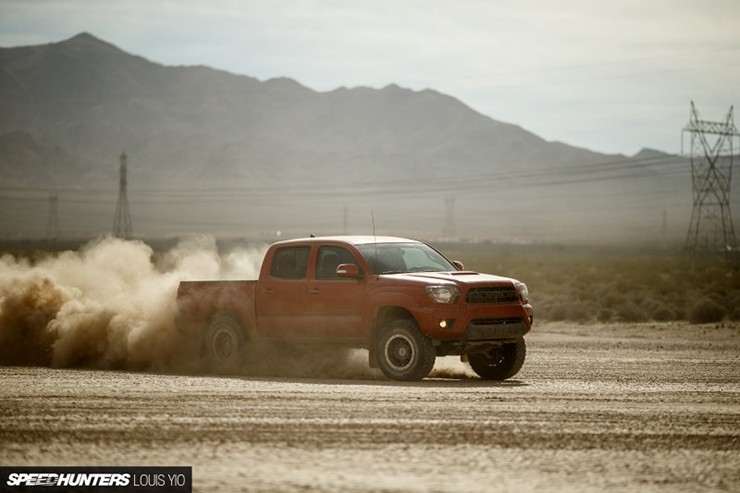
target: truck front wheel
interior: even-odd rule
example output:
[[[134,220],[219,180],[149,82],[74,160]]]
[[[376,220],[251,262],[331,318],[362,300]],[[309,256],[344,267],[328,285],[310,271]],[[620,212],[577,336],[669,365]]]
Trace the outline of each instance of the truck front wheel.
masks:
[[[499,346],[490,348],[484,351],[476,352],[468,355],[468,361],[473,370],[482,378],[488,380],[504,380],[513,377],[521,368],[524,362],[526,354],[526,346],[523,338],[520,338],[513,342],[503,344]]]
[[[218,371],[226,371],[235,369],[240,361],[245,345],[245,332],[238,320],[232,315],[227,313],[219,312],[213,316],[205,334],[205,350],[208,361],[212,368]]]
[[[421,380],[428,375],[434,366],[436,354],[432,341],[421,333],[416,325],[412,320],[403,319],[391,322],[382,328],[376,340],[376,350],[378,365],[385,375],[394,380],[415,381]]]

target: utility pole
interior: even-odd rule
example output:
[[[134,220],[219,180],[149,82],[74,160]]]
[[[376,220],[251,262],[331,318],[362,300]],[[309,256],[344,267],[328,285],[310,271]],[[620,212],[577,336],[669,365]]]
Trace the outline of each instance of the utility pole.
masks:
[[[46,231],[46,239],[50,242],[52,246],[55,246],[59,235],[58,210],[57,203],[58,205],[58,195],[55,193],[49,193],[49,212]]]
[[[455,197],[447,197],[445,200],[445,223],[443,231],[443,237],[449,240],[454,238],[457,234],[456,226],[455,221]]]
[[[119,178],[119,193],[113,227],[113,235],[119,238],[128,239],[132,239],[132,223],[127,196],[127,156],[123,152],[120,157]]]
[[[682,130],[682,155],[683,153],[683,134],[688,131],[691,135],[691,146],[690,155],[692,172],[693,206],[686,245],[687,250],[691,255],[724,253],[729,260],[735,255],[737,247],[730,207],[730,198],[733,157],[735,150],[734,144],[740,136],[734,123],[734,111],[731,105],[724,121],[716,122],[702,120],[692,100],[689,124]]]
[[[663,209],[662,220],[662,249],[663,251],[667,250],[667,213],[666,209]]]

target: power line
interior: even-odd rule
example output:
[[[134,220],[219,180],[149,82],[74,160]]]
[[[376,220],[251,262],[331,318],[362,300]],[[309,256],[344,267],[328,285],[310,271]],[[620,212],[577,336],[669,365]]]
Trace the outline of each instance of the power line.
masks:
[[[661,155],[645,158],[618,158],[613,160],[552,166],[540,165],[531,166],[526,170],[506,169],[499,172],[435,177],[410,183],[400,182],[396,179],[356,182],[343,185],[341,189],[331,188],[332,195],[383,194],[426,192],[438,192],[442,190],[461,189],[467,190],[488,188],[491,184],[502,183],[508,188],[512,186],[523,188],[576,183],[591,183],[620,178],[628,179],[636,177],[632,171],[639,170],[680,175],[686,160],[676,156]],[[306,196],[327,194],[327,189],[313,185],[288,184],[282,185],[239,187],[159,188],[139,188],[131,194],[139,198],[152,197],[167,202],[179,197],[189,201],[194,197],[223,197],[226,201],[241,194],[250,196],[271,195],[278,193]],[[78,194],[100,195],[99,201],[103,201],[116,190],[110,188],[90,188],[70,187],[57,190]],[[46,193],[46,189],[33,187],[0,187],[0,198],[10,198],[10,194],[38,193],[38,200],[42,200],[41,195]],[[66,197],[64,201],[84,201],[84,199]]]

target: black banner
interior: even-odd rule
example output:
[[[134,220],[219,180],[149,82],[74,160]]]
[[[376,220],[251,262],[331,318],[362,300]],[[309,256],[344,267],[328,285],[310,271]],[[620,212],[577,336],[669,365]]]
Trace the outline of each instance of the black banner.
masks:
[[[34,492],[39,493],[83,492],[110,493],[120,492],[131,493],[192,493],[192,467],[50,467],[36,467],[20,466],[18,467],[0,467],[0,493]]]

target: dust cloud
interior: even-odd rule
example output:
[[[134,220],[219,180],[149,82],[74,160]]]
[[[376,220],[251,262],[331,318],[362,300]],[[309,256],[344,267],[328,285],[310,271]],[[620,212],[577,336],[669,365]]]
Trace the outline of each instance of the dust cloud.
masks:
[[[202,236],[183,240],[168,252],[156,253],[143,241],[127,241],[111,237],[98,238],[77,251],[48,254],[36,260],[6,254],[0,257],[0,365],[24,365],[115,370],[140,370],[185,373],[199,373],[212,371],[203,357],[201,341],[187,339],[175,326],[177,286],[181,280],[212,280],[257,279],[267,245],[220,252],[213,237]],[[383,379],[382,372],[368,367],[367,351],[315,346],[308,348],[278,346],[268,341],[250,340],[243,363],[225,372],[239,375],[312,378]],[[446,378],[471,378],[471,371],[461,366],[445,364],[441,358],[429,377]]]
[[[194,346],[175,329],[176,292],[179,281],[191,279],[252,279],[256,277],[265,247],[238,249],[221,255],[212,237],[197,237],[181,241],[175,248],[158,255],[145,243],[106,237],[91,242],[78,251],[63,252],[32,261],[6,254],[0,257],[0,364],[111,369],[175,371],[198,368],[192,360],[198,355],[184,349]]]

